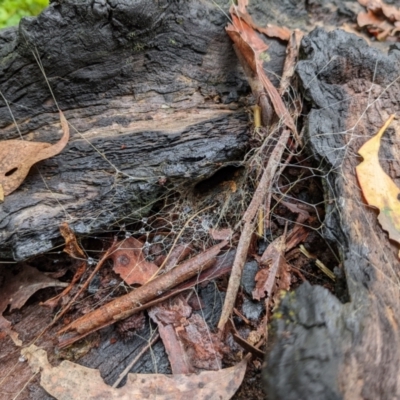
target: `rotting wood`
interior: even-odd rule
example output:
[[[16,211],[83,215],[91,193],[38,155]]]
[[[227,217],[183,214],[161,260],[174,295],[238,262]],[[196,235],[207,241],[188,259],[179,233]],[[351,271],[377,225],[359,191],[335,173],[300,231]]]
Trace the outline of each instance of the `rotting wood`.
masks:
[[[241,159],[248,142],[248,123],[242,100],[248,92],[248,85],[239,67],[230,41],[225,32],[226,16],[215,4],[203,2],[189,4],[164,1],[114,2],[112,6],[67,0],[53,3],[39,16],[22,20],[19,28],[11,28],[0,32],[0,56],[3,61],[0,67],[0,89],[11,109],[25,140],[53,143],[59,136],[57,105],[63,112],[70,125],[71,135],[69,143],[62,153],[52,159],[40,162],[31,172],[20,188],[5,199],[0,206],[0,254],[5,258],[20,260],[49,250],[59,243],[59,225],[66,220],[78,235],[98,233],[123,220],[128,223],[144,217],[157,198],[184,185],[186,189],[215,173],[221,165]],[[6,103],[0,99],[0,118],[1,140],[17,138],[17,132]],[[40,60],[56,100],[55,104],[35,57]],[[197,18],[185,17],[195,13]],[[280,72],[272,65],[271,71]]]
[[[304,283],[292,294],[283,299],[278,311],[282,317],[275,319],[271,333],[271,350],[268,356],[265,378],[269,399],[323,398],[355,400],[369,398],[400,398],[400,333],[399,329],[400,299],[400,281],[397,255],[398,247],[389,238],[377,221],[377,213],[364,203],[354,168],[362,161],[357,155],[361,146],[376,133],[390,114],[398,111],[400,84],[398,77],[400,49],[396,44],[388,56],[368,46],[365,41],[339,30],[328,33],[318,28],[302,40],[303,59],[297,65],[297,72],[311,110],[306,121],[306,137],[308,148],[317,159],[321,175],[325,181],[326,200],[326,213],[323,235],[338,246],[347,280],[348,296],[342,279],[337,283],[342,302],[324,288]],[[379,158],[384,170],[399,184],[399,150],[392,144],[398,142],[399,123],[395,120],[385,134]]]

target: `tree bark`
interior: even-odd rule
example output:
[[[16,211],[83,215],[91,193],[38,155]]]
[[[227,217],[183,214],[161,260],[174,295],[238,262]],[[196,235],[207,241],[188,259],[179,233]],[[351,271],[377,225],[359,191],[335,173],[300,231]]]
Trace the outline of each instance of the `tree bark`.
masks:
[[[319,172],[325,184],[326,214],[323,235],[337,247],[342,260],[349,296],[339,296],[341,301],[326,289],[305,283],[292,296],[288,295],[282,302],[280,308],[283,317],[273,323],[273,342],[265,375],[269,399],[359,399],[400,398],[400,341],[399,326],[400,298],[398,244],[392,243],[377,221],[377,212],[366,205],[356,178],[355,168],[362,160],[357,154],[360,147],[377,132],[389,115],[398,111],[400,87],[398,76],[400,60],[400,45],[393,45],[388,55],[368,46],[364,40],[340,30],[328,33],[319,28],[303,39],[302,46],[303,59],[298,64],[297,71],[310,111],[305,125],[309,149],[318,162]],[[380,154],[381,165],[398,184],[400,152],[397,144],[398,121],[394,121],[385,134]]]
[[[24,139],[53,143],[61,137],[56,106],[63,111],[70,125],[71,140],[62,153],[33,167],[23,185],[0,204],[0,255],[20,260],[48,250],[56,244],[59,237],[58,225],[65,220],[79,234],[92,234],[109,228],[115,224],[131,222],[147,214],[153,202],[169,190],[188,189],[230,163],[240,160],[247,146],[248,123],[243,98],[248,92],[248,85],[238,65],[229,39],[224,30],[227,20],[223,12],[211,2],[140,1],[54,1],[38,18],[24,18],[18,27],[0,31],[0,89],[10,108]],[[6,102],[2,99],[0,105],[1,140],[20,138]],[[57,102],[53,100],[46,78]],[[43,68],[46,79],[38,66]]]

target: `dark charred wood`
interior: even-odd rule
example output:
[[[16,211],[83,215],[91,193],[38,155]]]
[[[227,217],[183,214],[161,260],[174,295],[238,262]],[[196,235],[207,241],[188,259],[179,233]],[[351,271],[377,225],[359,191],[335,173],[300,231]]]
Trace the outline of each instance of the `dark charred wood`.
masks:
[[[342,297],[341,302],[327,290],[321,287],[304,284],[292,295],[287,295],[280,307],[282,318],[273,322],[271,350],[267,359],[265,378],[269,399],[357,399],[400,398],[400,346],[399,323],[400,299],[398,246],[391,242],[377,221],[377,213],[365,204],[355,174],[355,168],[361,160],[357,153],[362,144],[377,132],[389,115],[398,111],[400,100],[399,68],[400,64],[400,45],[393,45],[388,55],[368,46],[364,40],[339,30],[328,33],[318,28],[304,39],[302,45],[302,60],[298,63],[297,72],[310,110],[306,124],[308,148],[318,162],[321,176],[326,184],[326,215],[324,236],[338,247],[347,281],[349,301]],[[395,131],[399,127],[396,120],[385,134],[380,158],[383,167],[398,184],[400,154]]]
[[[54,1],[38,18],[24,18],[18,27],[0,31],[0,90],[9,104],[24,139],[53,143],[61,137],[56,105],[40,68],[41,63],[58,105],[70,123],[71,137],[69,144],[58,156],[37,164],[19,189],[7,197],[0,207],[0,252],[3,257],[19,260],[51,249],[59,238],[58,225],[65,220],[79,234],[92,234],[109,228],[116,223],[127,223],[146,214],[154,201],[168,190],[176,190],[183,185],[187,189],[216,172],[222,166],[241,160],[248,141],[248,122],[243,99],[248,93],[248,87],[224,28],[227,22],[226,15],[214,4],[201,2],[148,1]],[[20,138],[5,101],[0,99],[0,140]]]

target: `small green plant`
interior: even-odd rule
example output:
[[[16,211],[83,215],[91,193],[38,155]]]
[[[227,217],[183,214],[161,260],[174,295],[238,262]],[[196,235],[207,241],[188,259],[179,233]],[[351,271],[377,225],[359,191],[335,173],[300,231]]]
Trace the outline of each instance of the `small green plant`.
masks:
[[[0,0],[0,29],[6,27],[17,25],[22,17],[38,15],[49,3],[49,0]]]

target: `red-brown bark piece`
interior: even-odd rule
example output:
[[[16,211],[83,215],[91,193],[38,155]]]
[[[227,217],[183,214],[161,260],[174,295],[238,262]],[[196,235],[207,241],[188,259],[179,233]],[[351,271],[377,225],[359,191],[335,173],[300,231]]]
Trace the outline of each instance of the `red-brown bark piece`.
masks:
[[[159,329],[159,333],[162,340],[169,359],[173,374],[187,374],[195,372],[187,356],[183,346],[179,339],[175,328],[180,325],[192,314],[192,309],[182,297],[180,295],[170,303],[165,302],[162,304],[152,307],[149,314],[153,321],[157,323]]]

